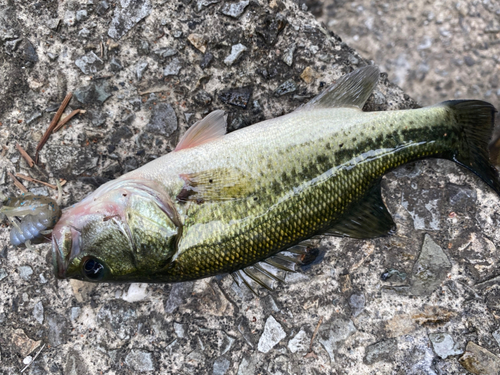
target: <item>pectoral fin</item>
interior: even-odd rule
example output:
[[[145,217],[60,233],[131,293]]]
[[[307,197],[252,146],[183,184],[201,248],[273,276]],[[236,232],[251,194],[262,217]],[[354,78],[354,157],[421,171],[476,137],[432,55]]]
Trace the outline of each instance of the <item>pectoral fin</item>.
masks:
[[[227,168],[220,168],[196,173],[186,174],[179,175],[185,181],[185,185],[177,196],[177,200],[182,202],[193,201],[200,203],[208,201],[220,201],[244,198],[250,193],[252,186],[251,180],[240,171]]]
[[[391,215],[388,211],[382,199],[380,181],[375,184],[375,185],[361,201],[359,202],[350,210],[331,228],[327,230],[325,234],[337,236],[348,237],[363,239],[378,237],[391,234],[395,231],[396,227]]]

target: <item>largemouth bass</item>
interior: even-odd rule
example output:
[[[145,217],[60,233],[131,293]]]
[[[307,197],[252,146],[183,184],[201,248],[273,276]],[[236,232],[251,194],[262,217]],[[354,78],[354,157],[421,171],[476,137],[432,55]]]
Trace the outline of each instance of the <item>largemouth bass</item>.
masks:
[[[77,204],[65,211],[54,229],[52,239],[55,274],[59,278],[72,278],[94,282],[171,282],[191,280],[243,270],[240,275],[266,285],[262,280],[273,277],[271,271],[258,263],[276,255],[273,262],[279,266],[279,253],[321,234],[366,238],[388,235],[395,230],[395,225],[381,197],[380,180],[385,173],[405,163],[426,158],[443,158],[452,160],[475,173],[499,195],[500,183],[496,170],[489,162],[487,148],[491,135],[495,110],[491,104],[480,101],[447,101],[437,105],[420,109],[384,112],[363,112],[362,108],[378,81],[379,73],[377,67],[369,66],[342,77],[335,85],[292,113],[225,134],[225,117],[222,111],[213,112],[188,130],[174,151],[101,187]]]

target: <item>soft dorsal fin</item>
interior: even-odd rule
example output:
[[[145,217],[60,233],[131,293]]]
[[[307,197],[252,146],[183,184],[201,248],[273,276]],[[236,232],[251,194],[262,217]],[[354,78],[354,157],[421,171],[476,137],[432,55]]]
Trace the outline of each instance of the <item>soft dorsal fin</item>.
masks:
[[[216,110],[207,115],[207,116],[190,127],[180,140],[174,151],[195,147],[223,137],[226,133],[226,116],[224,110]]]
[[[337,236],[365,239],[383,236],[391,234],[395,231],[396,227],[391,215],[388,211],[382,199],[380,179],[363,199],[359,202],[331,228],[327,230],[325,234]]]
[[[346,75],[342,76],[339,80],[310,101],[297,109],[299,110],[309,110],[322,108],[343,107],[351,107],[361,109],[377,84],[379,76],[379,69],[375,66],[366,66]]]

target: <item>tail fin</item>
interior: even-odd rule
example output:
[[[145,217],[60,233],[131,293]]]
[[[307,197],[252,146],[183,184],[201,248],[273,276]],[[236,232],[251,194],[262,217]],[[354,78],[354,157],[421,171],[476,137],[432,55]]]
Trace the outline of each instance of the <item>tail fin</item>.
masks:
[[[492,139],[489,145],[490,157],[490,159],[494,166],[500,166],[500,127],[497,126],[494,132],[493,133]]]
[[[477,175],[500,195],[500,179],[497,171],[490,161],[488,144],[491,138],[492,134],[496,109],[489,103],[483,101],[473,100],[454,100],[441,103],[450,109],[454,116],[460,129],[460,133],[464,135],[461,146],[458,150],[455,150],[454,159],[457,163],[472,171]]]

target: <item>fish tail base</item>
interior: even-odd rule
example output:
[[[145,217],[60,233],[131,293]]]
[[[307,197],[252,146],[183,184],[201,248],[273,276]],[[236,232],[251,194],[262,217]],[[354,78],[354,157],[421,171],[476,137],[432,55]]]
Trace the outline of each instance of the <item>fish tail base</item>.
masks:
[[[462,134],[461,140],[461,144],[457,145],[452,155],[453,160],[459,164],[470,170],[477,175],[500,195],[500,181],[498,172],[492,164],[488,147],[492,134],[496,109],[489,103],[477,100],[454,100],[441,103],[449,109],[453,115],[456,124],[459,128],[459,134]]]

